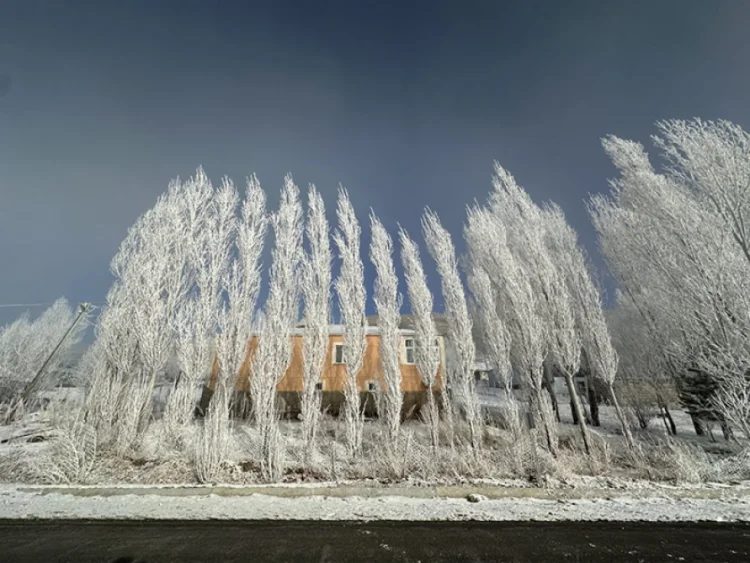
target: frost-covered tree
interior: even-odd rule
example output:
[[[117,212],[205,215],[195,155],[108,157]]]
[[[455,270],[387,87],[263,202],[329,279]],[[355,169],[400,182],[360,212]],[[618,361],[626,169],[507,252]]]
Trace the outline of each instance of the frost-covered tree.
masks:
[[[575,315],[576,330],[586,351],[589,365],[595,377],[604,383],[615,408],[622,431],[629,447],[633,447],[633,437],[614,388],[618,365],[618,357],[612,342],[602,306],[600,293],[594,282],[583,251],[578,241],[577,235],[567,222],[561,208],[551,203],[545,210],[544,219],[548,246],[553,261],[567,289],[570,299],[570,305]]]
[[[448,382],[455,383],[459,403],[469,427],[470,442],[475,452],[481,447],[482,425],[481,412],[474,386],[473,364],[475,357],[475,349],[472,332],[472,325],[467,306],[463,285],[460,277],[455,250],[450,233],[443,226],[435,213],[427,208],[422,219],[423,234],[429,251],[436,263],[441,280],[441,286],[448,322],[448,339],[453,355],[453,360],[447,368],[454,370],[448,378]]]
[[[398,441],[403,401],[402,387],[401,383],[402,377],[399,358],[399,352],[401,347],[399,327],[402,299],[398,291],[398,280],[393,261],[393,248],[392,239],[373,211],[370,216],[371,230],[370,259],[375,267],[376,276],[373,296],[378,316],[378,325],[380,336],[379,344],[380,358],[386,389],[381,393],[383,410],[379,414],[385,422],[390,447],[395,448]]]
[[[334,284],[338,299],[340,312],[344,326],[344,337],[343,358],[346,369],[346,377],[344,387],[344,415],[346,440],[348,452],[351,457],[357,456],[361,451],[364,420],[364,413],[360,405],[360,396],[357,377],[362,368],[366,346],[367,321],[365,313],[366,293],[364,282],[364,271],[360,251],[361,229],[347,192],[342,186],[339,191],[337,208],[338,228],[334,237],[341,263],[340,272]]]
[[[222,282],[223,299],[219,316],[219,335],[217,339],[217,357],[219,366],[215,390],[224,393],[223,400],[228,401],[235,387],[236,380],[247,357],[250,340],[256,327],[254,323],[257,302],[261,281],[261,256],[268,223],[265,194],[256,176],[248,178],[245,197],[238,218],[229,214],[224,215],[235,232],[230,262]],[[238,197],[233,186],[228,181],[218,195],[221,209],[237,208]]]
[[[125,374],[125,386],[129,388],[130,410],[139,409],[135,430],[122,428],[121,437],[126,442],[137,437],[132,432],[143,433],[152,415],[154,385],[175,351],[174,316],[188,294],[192,279],[184,271],[192,242],[182,209],[184,198],[183,184],[177,180],[172,182],[167,192],[160,197],[154,207],[144,213],[130,229],[111,265],[118,289],[109,295],[107,306],[120,311],[127,311],[129,331],[135,339],[137,350],[136,373]]]
[[[214,390],[203,425],[196,442],[196,472],[199,480],[205,482],[213,480],[226,456],[230,429],[229,419],[231,402],[239,373],[247,357],[250,339],[254,331],[253,319],[261,281],[260,261],[267,224],[265,208],[265,195],[256,177],[248,178],[245,198],[242,202],[239,214],[240,199],[234,184],[226,177],[214,196],[215,214],[214,222],[218,231],[232,233],[228,250],[231,257],[220,281],[223,296],[218,315],[218,334],[216,338],[216,360],[218,368],[215,373]],[[223,249],[217,249],[217,258],[225,255]]]
[[[494,190],[490,199],[490,208],[508,224],[509,244],[513,255],[524,269],[532,285],[538,313],[546,324],[547,332],[547,361],[553,364],[565,379],[575,417],[578,422],[586,452],[591,450],[589,433],[584,420],[582,404],[572,377],[580,370],[582,344],[580,331],[576,325],[575,306],[563,272],[550,251],[550,244],[555,244],[556,233],[549,231],[549,214],[538,207],[509,173],[496,163],[493,181]]]
[[[644,149],[640,144],[611,137],[604,139],[604,147],[621,175],[611,182],[612,194],[592,198],[590,209],[608,265],[622,288],[641,314],[644,330],[649,330],[662,349],[666,364],[679,379],[696,370],[705,374],[717,385],[715,403],[724,418],[742,421],[747,415],[743,407],[750,370],[750,298],[745,288],[750,284],[750,259],[746,226],[750,217],[750,135],[732,123],[675,120],[657,123],[659,133],[653,140],[667,163],[659,172],[652,166]]]
[[[100,431],[109,428],[115,431],[109,437],[115,440],[120,451],[127,448],[146,427],[151,416],[155,383],[176,351],[176,316],[189,296],[194,279],[192,263],[200,224],[199,210],[208,196],[200,191],[210,189],[202,169],[198,169],[195,178],[185,183],[175,180],[152,208],[142,215],[130,229],[110,266],[116,280],[107,296],[107,303],[98,321],[96,346],[100,347],[101,371],[93,375],[88,405],[90,412],[102,415],[101,419],[95,417]]]
[[[316,388],[321,379],[329,343],[329,329],[332,258],[331,254],[329,225],[326,216],[323,198],[312,184],[308,192],[308,209],[306,231],[309,247],[309,251],[304,258],[302,272],[302,294],[304,305],[303,370],[303,387],[301,399],[302,431],[306,458],[309,458],[316,436],[323,393]]]
[[[498,312],[498,297],[487,272],[479,265],[472,265],[468,278],[470,288],[475,300],[478,312],[478,320],[481,330],[482,339],[489,355],[493,366],[502,384],[507,397],[512,397],[512,368],[510,360],[510,335],[501,316]]]
[[[216,190],[213,200],[213,227],[216,231],[216,258],[223,266],[218,273],[222,276],[217,280],[223,297],[216,312],[215,361],[218,368],[215,372],[213,393],[203,420],[203,424],[196,436],[195,447],[195,471],[199,482],[209,482],[215,480],[221,464],[225,459],[229,442],[230,428],[229,416],[231,399],[234,392],[236,378],[245,357],[250,335],[250,320],[246,318],[246,298],[249,293],[244,286],[245,276],[243,257],[239,252],[230,258],[238,232],[239,226],[237,214],[240,198],[232,181],[223,177],[221,186]]]
[[[652,335],[651,330],[644,326],[641,314],[631,299],[621,291],[617,291],[614,308],[607,312],[606,321],[616,355],[616,380],[618,396],[636,419],[641,429],[646,429],[653,418],[660,414],[664,414],[664,422],[671,434],[669,410],[664,410],[667,404],[667,397],[674,394],[675,383],[670,366],[666,364],[659,337]],[[695,413],[702,417],[710,406],[706,403]],[[691,406],[687,406],[687,410],[691,413]]]
[[[401,249],[401,256],[414,325],[416,345],[415,362],[423,384],[427,387],[427,416],[430,430],[432,448],[437,448],[439,440],[439,413],[434,394],[440,367],[440,350],[436,343],[438,337],[433,316],[433,297],[429,289],[417,245],[404,229],[400,229],[399,234]],[[447,387],[443,376],[443,389],[441,397],[447,404],[448,398]]]
[[[86,417],[94,423],[100,445],[112,444],[119,450],[127,448],[133,439],[138,420],[141,402],[138,397],[133,397],[133,391],[140,391],[140,386],[136,387],[134,375],[139,368],[137,333],[133,325],[134,320],[131,314],[131,305],[120,282],[115,282],[108,292],[106,299],[106,304],[98,318],[95,328],[95,340],[87,353],[97,359],[92,366],[93,370],[89,375],[88,390],[86,402]]]
[[[291,360],[294,329],[298,319],[299,303],[299,267],[302,256],[303,214],[297,186],[293,182],[291,175],[286,175],[278,211],[271,216],[270,221],[274,235],[269,282],[269,291],[264,310],[264,320],[259,336],[257,348],[253,356],[251,375],[251,392],[255,420],[261,436],[261,464],[264,477],[272,481],[279,479],[281,474],[283,453],[280,440],[276,404],[276,388],[288,369]]]
[[[716,215],[723,234],[729,235],[731,250],[740,254],[740,262],[750,263],[750,231],[747,225],[750,206],[750,135],[740,127],[727,121],[712,122],[695,119],[690,121],[680,120],[661,121],[657,125],[660,134],[653,138],[655,144],[662,152],[669,166],[668,173],[669,177],[702,204],[706,204]]]
[[[38,390],[53,382],[69,369],[73,351],[80,342],[87,326],[87,321],[85,315],[76,321],[78,314],[69,305],[66,299],[60,298],[40,315],[37,319],[31,320],[27,312],[11,323],[0,328],[0,402],[17,399],[24,395],[27,400]]]
[[[520,415],[518,405],[513,390],[513,381],[512,366],[510,357],[511,345],[511,337],[510,332],[506,326],[506,321],[498,310],[500,307],[501,295],[493,286],[490,276],[481,264],[481,258],[475,258],[471,260],[468,277],[468,282],[476,303],[481,336],[487,354],[493,367],[503,386],[506,416],[508,426],[517,439],[521,432]],[[466,238],[471,241],[471,234]]]
[[[512,216],[506,217],[496,209],[475,206],[469,210],[465,235],[469,247],[472,267],[481,266],[490,277],[498,297],[498,311],[502,312],[506,327],[510,334],[510,355],[511,363],[521,375],[535,421],[541,427],[548,448],[554,456],[557,452],[557,431],[550,401],[544,389],[544,362],[549,350],[548,324],[540,304],[541,296],[536,290],[528,272],[511,251],[509,244],[508,230],[519,227],[513,223],[518,219]],[[487,244],[487,240],[492,240],[493,244]]]
[[[540,235],[525,238],[527,245],[518,251],[519,255],[525,255],[531,259],[523,261],[536,292],[542,298],[537,300],[548,326],[549,358],[565,380],[571,402],[573,413],[578,424],[586,453],[591,454],[591,441],[580,397],[574,382],[574,377],[580,368],[582,343],[580,333],[577,329],[572,300],[559,262],[555,262],[549,251],[548,244],[554,244],[555,231],[550,233],[547,214],[535,207],[528,217],[529,221],[528,228]]]
[[[192,420],[195,404],[196,387],[210,373],[215,357],[215,343],[218,327],[218,316],[221,299],[222,281],[229,263],[233,232],[233,224],[227,216],[221,216],[215,198],[216,192],[203,170],[199,169],[195,176],[184,183],[181,209],[186,227],[186,236],[190,242],[186,250],[185,273],[194,284],[173,317],[176,345],[176,357],[180,372],[168,398],[164,414],[165,424],[173,433],[177,433]]]

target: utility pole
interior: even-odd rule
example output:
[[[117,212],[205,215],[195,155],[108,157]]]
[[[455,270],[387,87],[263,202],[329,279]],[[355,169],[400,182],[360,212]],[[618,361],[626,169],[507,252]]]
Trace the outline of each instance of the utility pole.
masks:
[[[32,380],[28,383],[24,389],[22,398],[24,404],[28,403],[46,370],[51,361],[71,332],[91,307],[89,303],[83,303],[79,305],[78,314],[71,325],[67,330],[58,343],[44,362]]]

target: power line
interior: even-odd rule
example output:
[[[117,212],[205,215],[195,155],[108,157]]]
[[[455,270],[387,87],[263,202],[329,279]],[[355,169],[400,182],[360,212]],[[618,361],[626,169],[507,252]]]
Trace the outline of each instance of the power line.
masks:
[[[0,308],[7,308],[28,307],[33,307],[53,305],[53,302],[49,302],[47,303],[26,303],[4,304],[0,304]]]
[[[41,303],[18,303],[4,304],[0,304],[0,308],[11,308],[32,307],[51,306],[56,302],[43,302]],[[104,305],[106,302],[88,302],[89,304],[94,305]]]

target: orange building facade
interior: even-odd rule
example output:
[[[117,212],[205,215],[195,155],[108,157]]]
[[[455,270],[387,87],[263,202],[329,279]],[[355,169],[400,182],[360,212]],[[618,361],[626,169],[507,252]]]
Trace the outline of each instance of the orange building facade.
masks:
[[[343,392],[347,374],[346,366],[343,362],[344,337],[342,327],[335,325],[330,327],[328,349],[318,386],[323,395],[323,406],[335,413],[343,398]],[[399,329],[399,355],[402,380],[401,389],[404,394],[404,407],[405,411],[417,409],[426,401],[427,388],[423,383],[415,363],[416,342],[413,329]],[[357,382],[361,397],[369,412],[374,408],[373,398],[377,391],[386,388],[380,356],[380,335],[378,327],[368,327],[366,338],[367,342],[362,368],[357,375]],[[297,328],[293,336],[293,345],[291,361],[285,374],[277,386],[277,392],[282,403],[281,408],[288,414],[293,414],[299,411],[299,396],[303,389],[303,349],[304,329]],[[248,353],[236,383],[236,389],[240,394],[248,395],[252,361],[257,344],[257,337],[253,337],[250,343]],[[440,352],[440,364],[436,386],[432,390],[439,392],[445,363],[445,350],[443,337],[439,335],[436,344]],[[216,365],[207,389],[213,390],[218,364]]]

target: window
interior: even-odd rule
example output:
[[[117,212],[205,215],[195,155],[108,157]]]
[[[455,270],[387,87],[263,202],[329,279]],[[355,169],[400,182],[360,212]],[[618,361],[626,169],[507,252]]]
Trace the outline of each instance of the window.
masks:
[[[405,348],[405,364],[415,364],[415,343],[414,339],[410,338],[406,338],[404,342]]]
[[[333,364],[344,364],[343,351],[343,343],[334,343],[333,358]]]
[[[318,391],[322,391],[323,389],[323,382],[317,382],[315,385],[315,389]]]
[[[379,390],[379,386],[377,381],[369,381],[368,384],[368,391],[373,392],[375,392]]]

